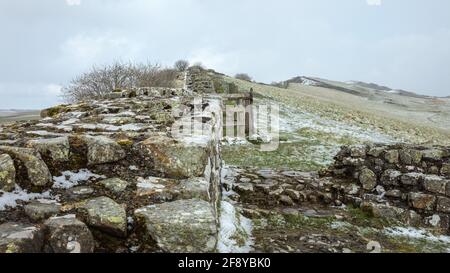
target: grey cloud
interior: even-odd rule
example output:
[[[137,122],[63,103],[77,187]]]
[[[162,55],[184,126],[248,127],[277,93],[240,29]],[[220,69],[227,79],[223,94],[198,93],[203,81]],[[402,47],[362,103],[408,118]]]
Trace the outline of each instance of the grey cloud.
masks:
[[[187,58],[193,61],[201,61],[208,66],[229,74],[244,72],[251,74],[258,81],[270,82],[276,80],[283,80],[296,75],[308,75],[340,80],[358,80],[369,81],[426,94],[444,96],[450,95],[449,63],[450,21],[446,11],[450,10],[450,3],[445,0],[436,0],[432,3],[424,0],[384,0],[380,6],[369,6],[365,0],[336,1],[332,0],[242,0],[238,1],[194,0],[82,0],[80,5],[68,6],[65,0],[2,0],[0,4],[0,27],[2,35],[0,46],[0,108],[38,108],[57,103],[60,99],[44,90],[49,86],[64,85],[74,76],[95,64],[108,63],[115,59],[142,61],[150,60],[169,65],[179,58]]]

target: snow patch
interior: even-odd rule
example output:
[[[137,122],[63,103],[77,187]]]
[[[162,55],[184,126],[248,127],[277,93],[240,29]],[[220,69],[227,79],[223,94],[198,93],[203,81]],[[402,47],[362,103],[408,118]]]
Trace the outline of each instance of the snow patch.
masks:
[[[37,199],[49,199],[52,197],[49,191],[42,193],[28,193],[28,191],[21,188],[20,186],[16,185],[15,189],[11,192],[8,192],[0,191],[0,211],[4,210],[8,207],[13,208],[17,207],[18,204],[17,201],[22,201],[26,202]]]
[[[390,236],[399,237],[405,237],[413,239],[420,239],[429,241],[446,243],[450,243],[450,238],[449,236],[439,235],[441,236],[436,236],[423,229],[419,229],[411,227],[395,227],[391,228],[387,228],[383,231],[386,235]]]
[[[230,202],[226,201],[221,201],[220,220],[220,227],[218,239],[217,250],[221,253],[247,253],[252,250],[253,240],[251,237],[252,227],[252,223],[250,219],[246,218],[237,212],[234,206]],[[236,240],[240,239],[244,240],[244,244]]]
[[[98,179],[99,178],[106,178],[106,177],[102,175],[98,175],[93,173],[87,169],[82,169],[77,172],[67,171],[63,172],[61,176],[57,177],[53,177],[54,183],[53,188],[60,189],[68,189],[78,185],[82,182],[87,181],[92,178]]]

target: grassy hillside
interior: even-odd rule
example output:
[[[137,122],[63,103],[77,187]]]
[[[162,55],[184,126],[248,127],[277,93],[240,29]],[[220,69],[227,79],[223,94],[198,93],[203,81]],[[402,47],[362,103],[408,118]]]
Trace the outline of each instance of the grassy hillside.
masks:
[[[248,144],[241,145],[224,145],[224,159],[227,164],[242,166],[251,165],[257,167],[282,169],[317,170],[331,163],[334,155],[341,145],[348,144],[387,142],[399,142],[450,145],[450,126],[442,121],[449,112],[449,101],[442,99],[435,105],[428,105],[432,100],[393,94],[373,95],[373,100],[363,96],[355,95],[332,89],[291,83],[287,89],[261,84],[238,80],[230,77],[224,77],[225,81],[234,83],[239,86],[240,90],[249,90],[253,88],[256,97],[255,104],[267,104],[276,103],[280,105],[280,131],[281,141],[279,149],[274,152],[260,152],[257,145]],[[437,117],[442,122],[431,122],[433,116]]]

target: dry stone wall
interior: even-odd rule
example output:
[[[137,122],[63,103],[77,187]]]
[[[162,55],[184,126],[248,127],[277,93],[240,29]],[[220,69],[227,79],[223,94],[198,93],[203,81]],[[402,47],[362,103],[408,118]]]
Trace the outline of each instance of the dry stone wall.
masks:
[[[344,146],[336,157],[334,165],[331,169],[331,173],[335,177],[353,181],[349,184],[343,184],[336,192],[336,198],[340,199],[345,202],[353,203],[363,208],[376,216],[401,219],[411,224],[418,225],[429,225],[449,229],[450,215],[450,148],[438,146],[420,146],[400,144],[392,145],[381,145]]]
[[[222,103],[221,98],[202,91],[166,88],[140,88],[135,90],[117,90],[104,99],[83,102],[78,104],[56,106],[42,111],[40,121],[19,122],[0,126],[0,252],[144,252],[148,251],[179,252],[215,252],[218,228],[218,209],[220,201],[220,175],[221,171],[220,142],[222,131]]]

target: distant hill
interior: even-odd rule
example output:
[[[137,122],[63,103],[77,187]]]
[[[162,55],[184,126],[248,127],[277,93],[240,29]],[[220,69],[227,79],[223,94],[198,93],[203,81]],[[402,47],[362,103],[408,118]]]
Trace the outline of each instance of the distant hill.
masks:
[[[283,82],[284,87],[292,83],[305,85],[332,89],[337,90],[354,95],[365,97],[370,97],[376,94],[380,94],[381,92],[388,93],[417,98],[430,98],[430,96],[421,95],[416,93],[399,89],[394,89],[374,83],[368,83],[360,81],[355,81],[343,82],[335,81],[313,77],[298,76]]]
[[[40,111],[36,110],[28,110],[8,109],[0,109],[0,123],[15,121],[22,120],[35,120],[40,118]]]

